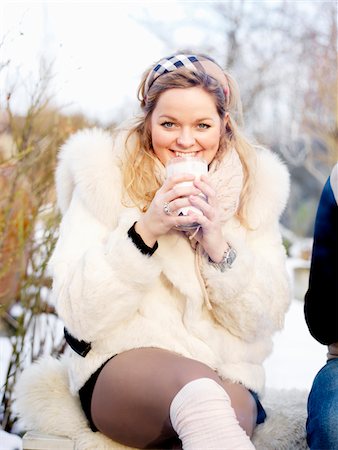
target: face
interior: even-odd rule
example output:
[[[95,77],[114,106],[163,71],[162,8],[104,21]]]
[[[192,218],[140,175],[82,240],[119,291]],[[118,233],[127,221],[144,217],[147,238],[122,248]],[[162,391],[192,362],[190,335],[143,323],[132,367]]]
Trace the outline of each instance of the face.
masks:
[[[165,166],[169,159],[176,157],[189,156],[205,159],[209,165],[214,158],[219,147],[221,129],[224,125],[223,120],[219,117],[213,97],[200,87],[194,87],[183,89],[171,89],[162,93],[152,114],[150,123],[152,139],[152,144],[154,153]]]

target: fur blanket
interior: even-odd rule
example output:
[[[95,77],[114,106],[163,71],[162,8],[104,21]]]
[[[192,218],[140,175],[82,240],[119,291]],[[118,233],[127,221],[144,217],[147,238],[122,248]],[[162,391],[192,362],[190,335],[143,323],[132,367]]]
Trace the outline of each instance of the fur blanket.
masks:
[[[15,400],[12,409],[19,419],[22,428],[28,430],[36,430],[42,433],[66,436],[74,439],[76,450],[121,450],[130,448],[114,442],[98,432],[94,434],[88,426],[81,409],[78,397],[73,397],[69,391],[67,374],[61,362],[50,357],[46,357],[27,368],[17,382],[15,389]],[[253,438],[253,443],[258,450],[303,450],[307,449],[305,434],[306,408],[307,392],[296,390],[268,390],[262,401],[268,416],[264,424],[257,426]]]

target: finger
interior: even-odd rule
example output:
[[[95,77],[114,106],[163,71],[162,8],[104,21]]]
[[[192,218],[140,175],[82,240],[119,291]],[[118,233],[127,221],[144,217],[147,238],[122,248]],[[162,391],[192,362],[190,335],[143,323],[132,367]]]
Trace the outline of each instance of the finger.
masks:
[[[193,183],[195,186],[204,191],[204,190],[210,194],[210,195],[214,195],[216,194],[215,190],[213,186],[208,178],[203,176],[199,179],[200,178],[196,178]]]
[[[188,216],[190,219],[190,223],[195,223],[199,225],[204,229],[207,230],[210,224],[210,222],[207,217],[202,214],[196,214],[196,212],[191,210],[189,211],[188,212]]]
[[[202,194],[201,191],[192,184],[188,185],[189,186],[184,185],[176,184],[168,191],[167,191],[163,197],[164,201],[170,202],[174,200],[179,198],[188,197],[191,195],[198,195]]]
[[[212,180],[209,178],[208,174],[204,175],[199,176],[201,177],[196,177],[196,179],[194,181],[202,183],[207,186],[208,186],[212,189],[215,190],[214,187]]]
[[[180,209],[182,208],[191,206],[191,203],[188,196],[184,197],[181,197],[171,201],[170,204],[170,210],[173,212],[171,213],[177,214]]]
[[[189,196],[189,202],[190,200],[192,206],[196,207],[202,211],[203,215],[205,215],[208,219],[212,221],[216,216],[216,212],[214,207],[207,202],[203,197],[194,195],[190,195],[192,196]]]
[[[198,222],[195,220],[198,215],[196,213],[190,212],[193,214],[189,214],[184,216],[175,216],[175,219],[174,217],[173,221],[175,227],[189,226]]]
[[[193,179],[194,181],[195,177],[193,174],[189,174],[185,173],[185,174],[174,175],[174,176],[167,178],[163,184],[162,189],[163,187],[164,192],[166,192],[173,188],[177,183],[189,182],[189,183],[193,184]]]
[[[209,203],[213,205],[217,205],[217,199],[216,192],[209,182],[209,180],[205,181],[204,182],[204,179],[199,180],[197,178],[194,182],[194,186],[199,189],[200,189],[203,194],[207,197]]]
[[[205,182],[211,186],[212,186],[212,182],[209,176],[209,174],[203,174],[198,178],[201,180]]]
[[[205,215],[195,215],[191,216],[193,221],[196,225],[200,227],[200,231],[201,241],[199,242],[205,241],[211,233],[212,231],[212,227],[210,222]]]

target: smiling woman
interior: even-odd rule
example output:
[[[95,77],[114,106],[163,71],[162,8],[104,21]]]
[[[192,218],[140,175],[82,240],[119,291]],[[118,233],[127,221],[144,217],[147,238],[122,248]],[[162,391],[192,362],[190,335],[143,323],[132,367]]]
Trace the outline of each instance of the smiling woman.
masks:
[[[203,158],[210,164],[218,151],[221,134],[221,130],[225,129],[225,124],[218,114],[214,99],[210,94],[199,87],[194,87],[186,89],[172,89],[162,94],[152,114],[150,129],[152,137],[152,145],[155,154],[164,166],[174,156],[188,156]]]
[[[71,137],[61,149],[56,177],[58,200],[63,216],[59,238],[50,262],[53,279],[53,296],[58,313],[65,323],[70,355],[62,361],[69,375],[69,390],[80,399],[82,410],[93,432],[99,431],[115,442],[138,448],[185,448],[254,449],[251,438],[257,424],[264,422],[266,414],[259,399],[264,389],[263,360],[271,353],[273,333],[281,328],[290,299],[285,252],[279,232],[278,222],[287,200],[289,185],[288,171],[270,151],[252,146],[240,132],[235,120],[240,102],[235,80],[207,55],[179,52],[157,62],[145,72],[139,88],[141,111],[130,124],[122,124],[112,135],[101,130],[85,130]],[[196,162],[206,161],[207,173],[197,178],[191,171],[167,176],[165,167],[174,160],[187,158]],[[32,396],[29,383],[18,381],[20,397]],[[63,429],[54,414],[43,419],[54,424],[53,429]],[[20,410],[30,424],[35,408]],[[196,224],[196,229],[189,231],[191,223]]]

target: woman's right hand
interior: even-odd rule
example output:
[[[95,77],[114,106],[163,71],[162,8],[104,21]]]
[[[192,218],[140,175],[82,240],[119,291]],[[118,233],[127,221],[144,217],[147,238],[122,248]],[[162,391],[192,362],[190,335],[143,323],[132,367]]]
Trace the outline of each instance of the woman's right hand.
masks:
[[[191,216],[178,216],[177,212],[181,207],[191,206],[189,199],[189,195],[198,195],[202,192],[193,185],[194,175],[188,174],[180,174],[166,179],[161,188],[156,193],[147,211],[140,218],[135,227],[136,232],[141,236],[146,245],[152,247],[160,236],[165,234],[171,229],[176,226],[190,224],[192,220]],[[166,213],[164,207],[166,204],[169,208],[170,214]],[[192,182],[187,185],[180,185],[184,182]]]

